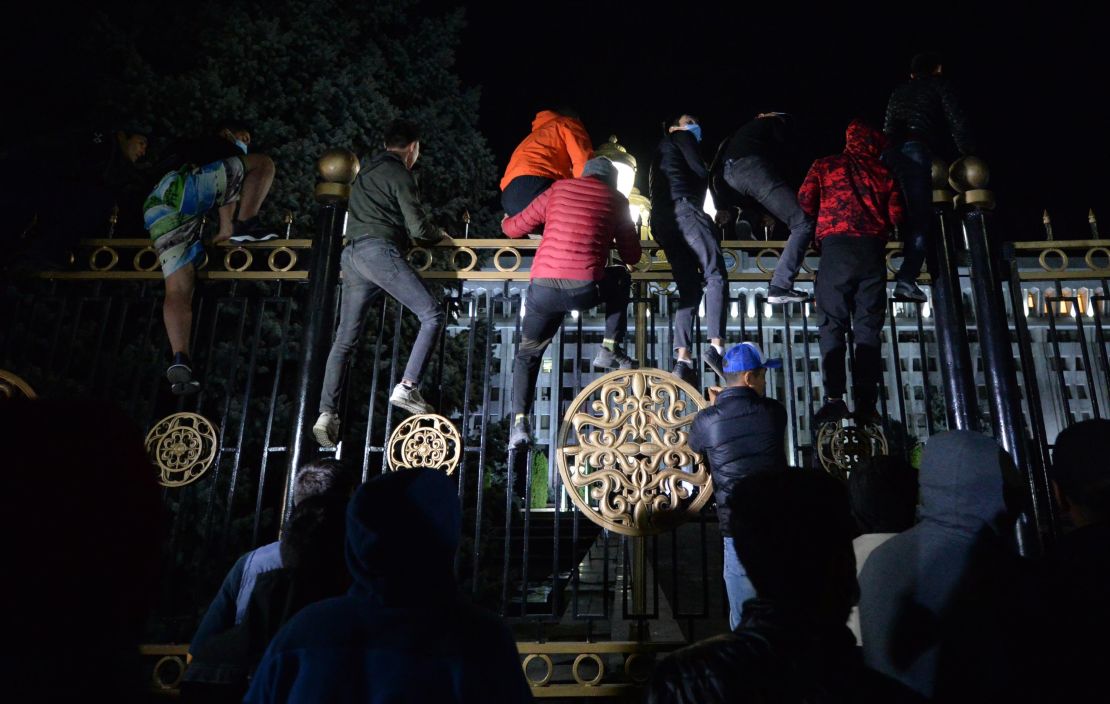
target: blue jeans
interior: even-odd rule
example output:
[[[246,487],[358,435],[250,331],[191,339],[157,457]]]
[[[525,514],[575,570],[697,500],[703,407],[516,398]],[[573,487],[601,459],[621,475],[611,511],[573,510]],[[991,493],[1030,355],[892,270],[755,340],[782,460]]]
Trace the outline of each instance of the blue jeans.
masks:
[[[909,141],[902,144],[900,148],[888,149],[883,156],[884,160],[894,173],[905,197],[907,214],[902,233],[903,247],[903,262],[896,275],[896,281],[914,283],[920,274],[925,260],[933,216],[931,167],[932,155],[927,145],[917,141]]]
[[[733,631],[740,625],[743,605],[745,601],[756,597],[756,590],[747,576],[745,569],[739,560],[731,537],[725,536],[723,540],[724,544],[724,567],[723,572],[730,609],[730,627]]]

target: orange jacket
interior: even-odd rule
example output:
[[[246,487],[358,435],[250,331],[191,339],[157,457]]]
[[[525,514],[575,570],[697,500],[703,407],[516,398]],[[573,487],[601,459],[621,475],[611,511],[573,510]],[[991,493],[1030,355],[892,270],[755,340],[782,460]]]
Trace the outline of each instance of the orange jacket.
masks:
[[[560,115],[553,111],[540,111],[532,122],[532,131],[513,152],[500,186],[502,191],[517,176],[537,176],[556,180],[580,176],[585,163],[593,156],[592,142],[581,120]]]

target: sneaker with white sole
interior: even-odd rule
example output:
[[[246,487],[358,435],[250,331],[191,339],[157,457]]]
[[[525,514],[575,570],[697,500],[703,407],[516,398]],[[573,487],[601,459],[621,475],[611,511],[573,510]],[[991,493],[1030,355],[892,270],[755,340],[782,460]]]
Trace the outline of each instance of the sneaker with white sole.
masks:
[[[199,381],[194,379],[188,355],[181,353],[175,353],[172,365],[167,369],[166,376],[171,386],[171,392],[176,395],[186,395],[196,393],[200,387]]]
[[[512,450],[530,446],[533,441],[530,427],[530,423],[527,418],[523,417],[516,420],[511,427],[510,434],[508,441],[508,449]]]
[[[233,225],[233,233],[229,240],[240,243],[268,241],[276,238],[280,235],[272,229],[262,225],[258,217],[256,216],[244,221],[236,221]]]
[[[628,356],[621,347],[618,346],[611,350],[605,347],[600,347],[592,363],[594,367],[611,370],[616,369],[634,369],[638,366],[635,360]]]
[[[435,412],[434,408],[423,399],[417,387],[407,387],[402,383],[398,383],[394,388],[389,399],[390,403],[413,414],[431,414]]]
[[[786,289],[772,285],[768,287],[767,302],[774,305],[783,304],[807,302],[810,298],[809,294],[803,291],[795,289]]]
[[[321,447],[328,449],[337,447],[339,436],[340,421],[336,413],[330,412],[322,412],[312,429],[315,438]]]

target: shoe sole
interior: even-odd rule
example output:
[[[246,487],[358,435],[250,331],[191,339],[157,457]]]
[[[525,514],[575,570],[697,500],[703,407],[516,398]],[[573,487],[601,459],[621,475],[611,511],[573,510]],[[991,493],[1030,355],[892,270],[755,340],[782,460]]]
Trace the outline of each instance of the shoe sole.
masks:
[[[716,364],[710,361],[706,358],[703,358],[705,365],[715,374],[720,378],[723,379],[725,378],[725,374],[722,368]]]
[[[433,408],[429,406],[425,407],[391,398],[389,402],[392,405],[407,411],[412,414],[417,415],[428,414],[432,414],[435,412]]]
[[[769,296],[766,301],[773,305],[779,305],[789,303],[800,303],[809,301],[810,297],[780,296]]]
[[[638,363],[632,362],[629,366],[613,365],[607,365],[599,363],[596,360],[592,362],[592,366],[596,368],[610,371],[615,370],[631,370],[638,369],[639,367]]]
[[[337,443],[331,440],[328,435],[326,427],[318,426],[314,426],[312,429],[313,434],[320,447],[327,449],[333,449],[337,447]]]
[[[242,235],[234,235],[230,237],[230,241],[242,243],[259,242],[268,241],[273,239],[277,239],[279,235],[275,233],[272,233],[264,236]]]
[[[194,380],[191,380],[187,382],[179,382],[171,383],[171,392],[175,395],[181,396],[186,395],[190,395],[198,392],[200,388],[200,383]]]
[[[177,364],[169,367],[166,372],[166,379],[172,384],[185,384],[193,381],[193,377],[191,369],[185,365]]]
[[[922,304],[928,302],[928,297],[917,298],[919,297],[904,296],[894,295],[891,300],[898,302],[907,302],[920,303]]]

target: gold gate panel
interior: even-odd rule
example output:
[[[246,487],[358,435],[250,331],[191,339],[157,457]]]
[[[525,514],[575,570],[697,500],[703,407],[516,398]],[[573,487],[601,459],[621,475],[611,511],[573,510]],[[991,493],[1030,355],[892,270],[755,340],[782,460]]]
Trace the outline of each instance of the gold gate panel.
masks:
[[[590,520],[612,531],[633,536],[657,533],[675,526],[698,513],[712,496],[712,481],[706,461],[688,447],[689,428],[698,410],[707,405],[694,387],[659,369],[610,372],[584,388],[568,410],[560,427],[556,457],[560,474],[571,500]]]
[[[216,459],[218,442],[215,426],[209,420],[198,414],[181,412],[165,417],[154,426],[147,435],[145,443],[147,454],[160,471],[159,483],[164,486],[174,488],[181,487],[196,481],[209,469]]]
[[[462,441],[458,431],[453,423],[443,416],[435,414],[419,414],[407,418],[391,433],[387,446],[387,459],[389,468],[393,471],[422,467],[441,470],[450,475],[455,471],[461,459],[462,451]]]

